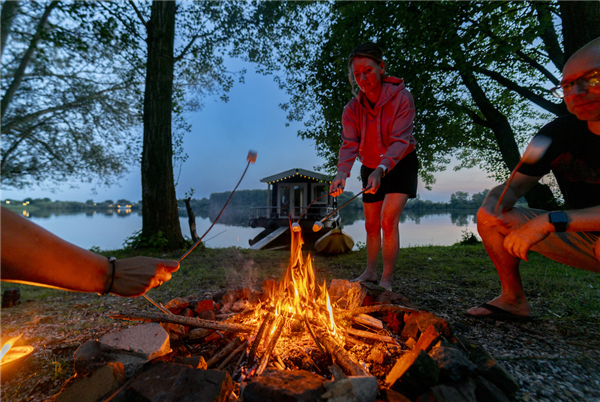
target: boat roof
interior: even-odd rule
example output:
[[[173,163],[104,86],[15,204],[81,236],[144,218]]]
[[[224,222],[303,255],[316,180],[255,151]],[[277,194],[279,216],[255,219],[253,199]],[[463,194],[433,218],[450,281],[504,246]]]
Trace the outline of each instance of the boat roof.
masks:
[[[264,178],[260,180],[263,183],[271,183],[276,181],[285,179],[290,178],[294,176],[298,176],[309,179],[313,179],[313,180],[331,183],[332,179],[331,176],[307,170],[299,168],[293,168]]]

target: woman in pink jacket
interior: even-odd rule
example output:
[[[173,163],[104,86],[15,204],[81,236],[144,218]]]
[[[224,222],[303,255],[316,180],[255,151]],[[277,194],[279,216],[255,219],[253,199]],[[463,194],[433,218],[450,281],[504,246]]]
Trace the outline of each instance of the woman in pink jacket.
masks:
[[[379,285],[391,291],[393,272],[399,249],[399,218],[408,199],[416,197],[418,164],[415,148],[416,142],[413,136],[414,103],[411,93],[405,88],[403,79],[384,75],[386,67],[381,49],[375,43],[367,43],[357,46],[350,55],[348,66],[350,80],[355,96],[345,107],[343,115],[343,143],[340,149],[336,176],[329,189],[335,197],[342,193],[356,157],[362,162],[361,175],[364,189],[363,203],[367,236],[367,268],[357,280],[373,282],[377,280],[377,258],[381,247],[383,256],[383,274]],[[359,94],[355,93],[355,83],[360,88]]]

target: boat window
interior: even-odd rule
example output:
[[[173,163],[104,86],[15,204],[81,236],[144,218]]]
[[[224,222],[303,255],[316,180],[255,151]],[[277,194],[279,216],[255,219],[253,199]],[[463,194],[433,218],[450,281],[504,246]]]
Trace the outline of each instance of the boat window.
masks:
[[[323,195],[327,194],[329,187],[327,184],[320,183],[316,183],[312,185],[312,192],[313,194],[312,199],[314,200],[318,198],[323,196],[324,197],[315,202],[315,205],[322,205],[327,204],[329,196],[328,198]]]

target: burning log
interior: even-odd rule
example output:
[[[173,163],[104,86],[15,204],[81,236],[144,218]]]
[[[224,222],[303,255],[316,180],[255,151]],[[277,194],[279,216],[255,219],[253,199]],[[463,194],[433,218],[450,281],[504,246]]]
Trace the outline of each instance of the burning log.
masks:
[[[323,332],[319,340],[328,352],[334,359],[335,363],[339,365],[351,375],[356,376],[370,376],[370,373],[362,366],[357,362],[348,354],[346,352],[344,348],[336,343],[327,332]]]
[[[247,346],[248,344],[248,340],[246,340],[246,341],[239,346],[239,347],[232,351],[228,357],[224,359],[222,363],[217,367],[218,370],[222,370],[229,362],[234,357],[239,353],[243,351]]]
[[[264,318],[262,323],[256,336],[250,351],[248,359],[248,365],[253,365],[256,354],[257,349],[261,342],[264,333],[266,328],[270,326],[271,320],[271,312],[268,312]]]
[[[376,305],[360,307],[350,310],[343,311],[339,311],[335,312],[336,319],[340,320],[347,319],[351,318],[360,314],[367,314],[375,312],[399,312],[410,313],[419,312],[419,310],[414,309],[402,306],[386,304],[382,304],[380,305]]]
[[[207,367],[209,368],[229,354],[230,354],[230,352],[238,347],[240,343],[240,341],[239,337],[236,337],[235,339],[228,344],[221,350],[210,358],[207,362]]]
[[[271,353],[280,337],[284,326],[287,321],[284,316],[280,316],[276,318],[274,326],[274,331],[264,355],[263,356],[259,366],[256,372],[257,376],[261,374],[265,369],[267,365],[270,358]]]
[[[350,328],[344,328],[344,331],[349,334],[363,338],[371,339],[379,341],[386,343],[398,344],[395,339],[389,336],[381,335],[374,333],[355,329],[348,327]]]
[[[118,319],[134,321],[161,322],[177,324],[195,328],[203,328],[220,331],[250,333],[255,329],[253,326],[242,324],[204,320],[199,318],[178,316],[145,312],[131,312],[126,314],[113,314],[108,316],[114,319]]]

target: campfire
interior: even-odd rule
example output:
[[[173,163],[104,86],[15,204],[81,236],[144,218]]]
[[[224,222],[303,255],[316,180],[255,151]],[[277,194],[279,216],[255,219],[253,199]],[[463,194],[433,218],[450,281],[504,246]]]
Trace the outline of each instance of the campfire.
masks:
[[[157,303],[162,313],[136,312],[112,315],[111,318],[159,322],[167,330],[173,350],[154,360],[190,365],[194,368],[227,374],[221,380],[222,388],[215,395],[229,395],[229,400],[243,395],[244,400],[277,400],[292,392],[301,393],[306,400],[355,401],[400,400],[397,393],[410,400],[447,392],[448,386],[462,393],[488,395],[471,400],[487,400],[490,394],[513,395],[518,386],[506,371],[482,348],[476,348],[454,336],[447,321],[413,307],[408,300],[378,287],[345,280],[332,280],[328,290],[326,282],[318,284],[310,254],[303,256],[301,232],[292,231],[290,259],[285,273],[279,282],[268,280],[263,282],[260,291],[247,288],[230,290],[209,300],[174,299],[165,306]],[[140,384],[128,386],[137,390],[149,388]],[[162,367],[156,373],[166,373],[168,366]],[[75,368],[77,372],[78,357],[76,351]],[[283,390],[273,391],[279,383]],[[313,393],[309,399],[306,395],[307,391]],[[347,397],[337,399],[342,394]]]

